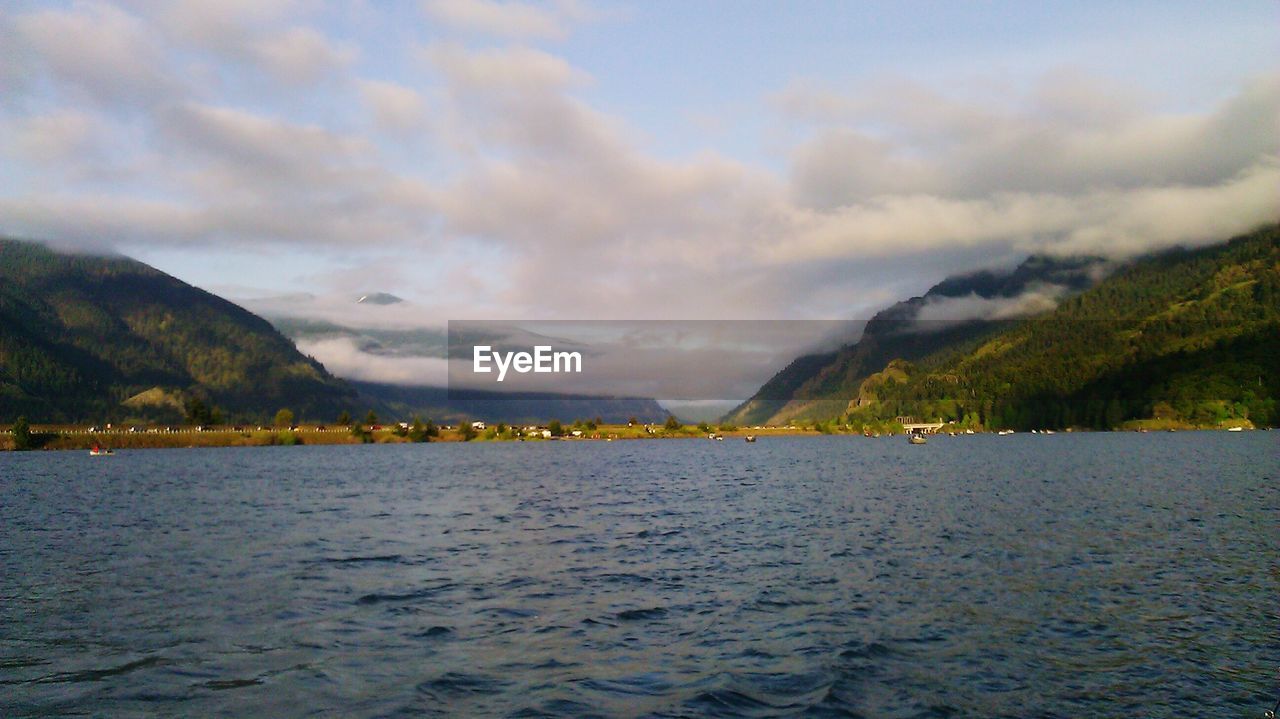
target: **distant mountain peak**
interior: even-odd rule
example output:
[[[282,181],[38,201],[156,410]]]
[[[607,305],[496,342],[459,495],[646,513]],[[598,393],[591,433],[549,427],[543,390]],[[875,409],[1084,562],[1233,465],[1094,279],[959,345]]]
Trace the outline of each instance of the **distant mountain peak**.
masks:
[[[403,302],[403,299],[392,294],[381,292],[376,292],[363,295],[356,300],[357,304],[388,305],[395,304]]]

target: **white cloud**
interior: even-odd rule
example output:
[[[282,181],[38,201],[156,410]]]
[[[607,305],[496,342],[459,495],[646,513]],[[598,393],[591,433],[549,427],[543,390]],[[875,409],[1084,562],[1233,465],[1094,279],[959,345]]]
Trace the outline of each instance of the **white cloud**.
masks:
[[[376,288],[416,297],[433,310],[515,316],[670,317],[837,316],[960,269],[1033,251],[1128,253],[1219,239],[1280,217],[1280,75],[1258,78],[1209,111],[1177,114],[1153,109],[1141,92],[1072,71],[1053,72],[1027,91],[975,98],[904,81],[847,92],[796,82],[772,99],[791,139],[788,166],[776,173],[712,152],[662,157],[625,119],[593,105],[596,77],[555,54],[522,45],[477,48],[449,41],[416,47],[417,34],[377,36],[394,47],[346,44],[323,6],[295,3],[134,1],[128,11],[97,2],[6,15],[0,35],[12,39],[22,68],[21,98],[0,103],[0,154],[13,171],[0,177],[0,231],[97,243],[289,248],[339,258],[351,276],[374,276],[370,258],[389,253],[405,258],[398,286]],[[471,2],[427,2],[426,9],[453,28],[527,41],[558,37],[590,13],[572,4]],[[404,75],[384,66],[408,57]]]
[[[412,385],[441,387],[448,385],[448,360],[443,358],[383,356],[362,351],[351,338],[342,337],[296,342],[300,351],[317,359],[334,375],[348,379]]]
[[[246,51],[250,60],[280,78],[295,83],[311,83],[342,70],[354,61],[358,54],[355,48],[346,44],[332,42],[314,29],[303,27],[291,27],[273,36],[259,37],[248,44]]]
[[[917,312],[914,320],[927,330],[931,323],[949,323],[970,320],[996,320],[1013,319],[1045,312],[1054,308],[1067,290],[1061,286],[1041,283],[1033,286],[1017,296],[984,298],[975,293],[959,297],[931,297]]]
[[[574,68],[562,58],[537,49],[519,46],[474,50],[452,43],[428,45],[422,49],[422,56],[446,77],[452,89],[465,97],[493,93],[508,93],[530,98],[542,93],[563,89],[588,79],[587,74]]]
[[[348,43],[335,41],[312,27],[295,23],[315,4],[284,0],[142,0],[160,33],[188,49],[198,49],[213,56],[216,62],[228,62],[243,69],[251,79],[263,73],[286,86],[306,86],[343,73],[359,56],[358,48]],[[228,68],[216,65],[215,74],[225,74]]]
[[[339,172],[341,168],[372,162],[372,145],[364,138],[343,135],[316,125],[301,124],[265,117],[239,109],[186,103],[172,109],[159,118],[169,140],[186,152],[198,153],[203,161],[221,168],[239,182],[248,176],[258,176],[261,183],[302,182]]]
[[[567,35],[572,24],[589,18],[593,13],[582,3],[563,0],[557,2],[537,4],[512,0],[423,0],[422,7],[429,18],[454,30],[515,39],[561,39]]]
[[[1056,73],[1048,77],[1024,102],[1002,107],[982,98],[966,102],[908,83],[875,89],[868,101],[799,83],[778,96],[774,102],[791,116],[819,127],[815,135],[795,149],[793,175],[796,202],[823,210],[860,203],[885,194],[917,193],[957,197],[983,197],[998,193],[1043,193],[1066,194],[1178,184],[1211,184],[1228,180],[1280,149],[1280,74],[1261,78],[1209,113],[1194,116],[1141,111],[1130,98],[1135,91],[1076,74]]]
[[[72,110],[59,110],[52,113],[21,118],[10,124],[5,130],[5,142],[14,153],[29,161],[39,163],[70,163],[86,153],[94,152],[93,119],[89,114]]]
[[[362,97],[379,127],[391,133],[407,133],[423,128],[427,122],[427,112],[426,103],[422,95],[413,89],[393,82],[362,80],[358,84]]]
[[[158,101],[180,89],[178,83],[164,72],[163,51],[142,20],[109,4],[81,0],[66,10],[41,10],[15,16],[13,22],[20,47],[9,49],[19,55],[21,64],[29,68],[42,67],[66,89],[104,104],[134,107]]]
[[[1214,242],[1280,218],[1280,199],[1274,191],[1280,184],[1280,167],[1275,158],[1262,157],[1257,164],[1220,183],[1204,186],[1182,184],[1093,191],[1085,193],[1000,193],[978,199],[954,198],[935,195],[887,195],[828,211],[789,207],[789,242],[761,249],[761,261],[780,264],[805,260],[832,260],[852,256],[874,257],[916,252],[951,251],[966,247],[1012,247],[1024,252],[1093,253],[1120,258],[1180,244]]]
[[[289,18],[299,7],[297,0],[141,0],[139,2],[167,33],[188,42],[200,45],[224,43],[235,44],[239,37],[252,33],[253,28],[277,24]]]
[[[0,197],[0,231],[9,235],[51,240],[65,247],[79,246],[94,250],[110,248],[127,240],[168,244],[197,234],[206,228],[198,209],[175,203],[85,192],[72,195],[54,193]]]

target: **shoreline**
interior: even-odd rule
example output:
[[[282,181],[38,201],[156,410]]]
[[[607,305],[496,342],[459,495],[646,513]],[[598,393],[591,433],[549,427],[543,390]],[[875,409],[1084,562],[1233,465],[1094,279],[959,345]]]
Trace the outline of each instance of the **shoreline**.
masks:
[[[155,430],[136,432],[117,430],[101,432],[38,425],[31,428],[40,445],[26,451],[87,451],[95,447],[114,450],[141,449],[177,449],[203,447],[245,447],[436,443],[588,442],[662,440],[709,440],[708,434],[715,434],[727,440],[743,441],[746,437],[841,436],[862,439],[882,439],[903,436],[906,432],[890,432],[871,435],[858,431],[824,431],[801,427],[766,427],[709,432],[703,432],[694,427],[648,432],[641,426],[606,425],[578,436],[557,437],[494,435],[491,429],[483,431],[471,439],[465,439],[458,429],[441,430],[439,436],[416,442],[392,429],[386,428],[368,431],[365,439],[344,428],[307,429],[199,430],[188,428],[167,431]],[[1121,433],[1226,432],[1238,427],[1243,431],[1266,431],[1270,429],[1237,424],[1215,427],[1180,426],[1152,428],[1137,426],[1109,430],[1079,429],[1055,430],[1052,434]],[[984,430],[971,433],[948,431],[933,432],[932,437],[957,437],[1001,434],[995,430]],[[15,451],[11,434],[0,430],[0,451]],[[1050,434],[1036,430],[1016,434]]]

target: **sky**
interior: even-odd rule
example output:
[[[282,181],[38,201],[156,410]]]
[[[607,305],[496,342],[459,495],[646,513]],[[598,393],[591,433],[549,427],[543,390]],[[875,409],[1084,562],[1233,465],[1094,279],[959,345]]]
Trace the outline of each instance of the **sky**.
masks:
[[[978,2],[475,0],[309,2],[302,0],[152,0],[15,2],[0,5],[0,233],[78,249],[121,252],[263,313],[408,329],[460,319],[692,319],[823,320],[864,317],[955,272],[1011,264],[1033,252],[1127,256],[1164,247],[1212,242],[1280,218],[1280,10],[1274,2]],[[326,363],[362,364],[358,346],[332,342],[305,346]],[[388,292],[406,300],[394,305],[355,304],[357,296]]]

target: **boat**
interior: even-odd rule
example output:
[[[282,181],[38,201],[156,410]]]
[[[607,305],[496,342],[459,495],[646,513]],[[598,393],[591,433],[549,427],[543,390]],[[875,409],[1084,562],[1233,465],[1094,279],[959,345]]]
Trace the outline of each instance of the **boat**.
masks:
[[[95,446],[89,450],[90,456],[110,456],[114,454],[113,450],[106,448],[101,448]]]
[[[1236,426],[1227,429],[1228,432],[1241,432],[1245,429],[1244,428],[1240,426]]]
[[[926,444],[927,442],[926,438],[920,434],[910,434],[908,440],[910,444]]]
[[[744,439],[747,443],[752,443],[756,442],[756,436],[754,435],[746,435]]]

